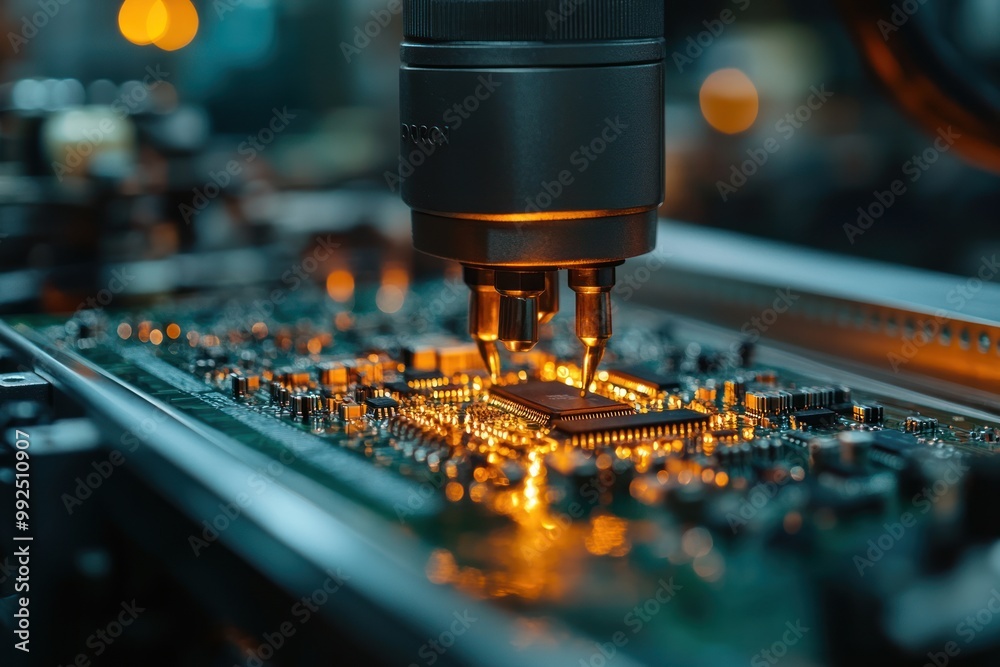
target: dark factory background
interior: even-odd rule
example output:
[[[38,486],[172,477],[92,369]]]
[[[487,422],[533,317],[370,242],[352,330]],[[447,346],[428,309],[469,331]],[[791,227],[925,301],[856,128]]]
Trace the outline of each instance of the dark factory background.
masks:
[[[77,310],[82,298],[109,283],[109,265],[142,270],[115,295],[123,302],[210,287],[266,282],[284,257],[302,253],[320,232],[342,236],[341,253],[312,277],[338,295],[354,282],[400,280],[398,268],[437,272],[443,268],[409,250],[407,213],[386,174],[398,174],[397,73],[401,23],[396,2],[368,1],[187,0],[165,3],[173,15],[168,32],[147,45],[154,26],[131,20],[147,3],[14,0],[3,5],[0,79],[0,309],[6,312]],[[971,260],[1000,246],[993,227],[1000,204],[1000,179],[966,161],[905,118],[869,73],[833,3],[727,0],[713,3],[667,3],[667,144],[664,216],[932,270],[961,273]],[[988,77],[1000,71],[999,9],[989,0],[965,0],[932,7],[937,24],[966,65]],[[877,193],[894,200],[883,212]]]

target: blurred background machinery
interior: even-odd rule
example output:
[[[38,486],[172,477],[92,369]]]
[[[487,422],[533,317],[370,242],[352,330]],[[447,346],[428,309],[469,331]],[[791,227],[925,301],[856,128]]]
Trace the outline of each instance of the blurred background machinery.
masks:
[[[263,323],[276,309],[268,295],[306,289],[319,295],[335,335],[361,350],[402,324],[412,336],[465,327],[453,303],[467,300],[460,267],[414,252],[399,183],[413,165],[399,155],[400,2],[380,0],[129,0],[121,2],[10,0],[0,12],[0,312],[70,320],[62,336],[86,341],[89,327],[120,311],[142,312],[218,293]],[[711,4],[666,3],[665,219],[655,255],[624,267],[614,299],[709,324],[678,326],[682,338],[700,343],[674,348],[635,332],[620,343],[637,358],[697,373],[718,373],[713,324],[778,345],[764,363],[788,363],[786,347],[865,378],[867,392],[954,415],[989,423],[1000,410],[1000,331],[995,284],[1000,190],[997,153],[1000,5],[989,0],[795,3],[776,0],[720,0]],[[301,596],[339,584],[327,568],[341,555],[311,551],[310,527],[362,546],[388,537],[383,524],[341,525],[342,501],[296,476],[298,488],[326,512],[302,514],[316,523],[287,525],[271,516],[255,517],[264,529],[238,535],[240,548],[213,549],[187,569],[188,545],[165,550],[161,534],[185,535],[266,459],[225,459],[237,446],[176,417],[148,460],[107,480],[105,499],[69,514],[60,493],[93,472],[94,459],[155,410],[121,383],[100,381],[61,350],[3,327],[0,372],[23,380],[0,385],[3,431],[29,424],[38,434],[39,516],[46,518],[38,544],[63,544],[35,561],[47,580],[34,593],[49,622],[38,624],[39,657],[68,662],[137,589],[152,610],[117,645],[107,664],[247,664]],[[954,628],[997,581],[996,466],[983,465],[914,532],[867,579],[832,567],[793,576],[762,567],[743,571],[779,582],[792,609],[808,607],[826,621],[809,660],[789,655],[787,664],[918,664],[939,659]],[[377,577],[394,569],[384,550],[359,546],[349,559],[372,570],[273,659],[273,664],[318,664],[351,655],[375,664],[422,661],[427,632],[467,600],[422,579]],[[760,538],[760,549],[787,548],[800,563],[841,542],[829,518],[853,513],[878,493],[878,476],[848,503],[835,482],[848,474],[819,455],[819,468],[829,473],[810,505],[816,519],[793,539],[787,525]],[[496,636],[434,660],[463,665],[518,656],[525,640],[538,664],[556,664],[546,625],[529,614],[489,619]],[[996,664],[997,626],[987,624],[949,664]],[[916,493],[941,473],[942,461],[919,457],[898,470],[901,493]],[[759,609],[761,597],[747,596],[731,617],[708,614],[715,590],[684,617],[736,627]],[[794,290],[804,305],[774,324],[745,324],[773,300],[775,290]],[[677,657],[676,664],[731,664],[733,653],[705,651],[718,636]],[[704,496],[671,496],[686,521],[707,521]],[[438,554],[435,584],[475,578]],[[996,439],[995,428],[975,426],[966,436],[987,450]],[[585,8],[585,1],[553,2],[554,19]],[[269,485],[269,503],[299,502],[282,485]],[[894,368],[890,357],[916,339],[921,349]],[[137,319],[120,338],[150,341]],[[9,559],[0,572],[3,596],[13,593]],[[901,428],[919,432],[931,422],[900,417]],[[578,354],[548,334],[545,343],[568,357]],[[697,552],[704,534],[696,529],[684,544]],[[174,447],[187,453],[190,466],[170,459]],[[147,398],[171,388],[144,386]],[[819,371],[796,357],[804,375]]]

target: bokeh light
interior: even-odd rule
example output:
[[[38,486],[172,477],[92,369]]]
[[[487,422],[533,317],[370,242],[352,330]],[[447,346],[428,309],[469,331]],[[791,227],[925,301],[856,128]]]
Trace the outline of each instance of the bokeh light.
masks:
[[[126,0],[121,7],[118,17],[119,28],[123,36],[132,43],[139,45],[148,45],[165,34],[168,28],[169,20],[166,6],[162,0]]]
[[[168,24],[164,33],[152,41],[159,48],[166,51],[173,51],[182,48],[191,42],[197,33],[199,25],[199,17],[196,9],[190,0],[160,0],[165,5],[168,18]]]
[[[759,95],[756,87],[747,75],[739,69],[729,68],[718,70],[709,75],[703,83],[699,93],[699,100],[702,113],[705,119],[714,129],[727,134],[735,134],[747,130],[755,123],[759,110]]]
[[[125,0],[120,9],[118,19],[120,31],[124,37],[134,44],[143,45],[155,44],[159,48],[166,51],[173,51],[184,47],[194,39],[199,27],[199,17],[196,9],[191,0]]]

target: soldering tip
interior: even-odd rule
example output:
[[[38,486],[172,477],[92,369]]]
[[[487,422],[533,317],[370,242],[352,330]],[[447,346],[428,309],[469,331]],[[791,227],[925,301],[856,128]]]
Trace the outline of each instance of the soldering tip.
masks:
[[[491,376],[492,382],[496,383],[500,376],[501,372],[501,361],[499,352],[495,341],[477,340],[476,343],[484,363]]]
[[[581,397],[586,397],[587,394],[596,374],[597,369],[604,355],[606,344],[605,340],[600,340],[594,345],[588,345],[585,352],[583,364],[583,381],[581,389]]]

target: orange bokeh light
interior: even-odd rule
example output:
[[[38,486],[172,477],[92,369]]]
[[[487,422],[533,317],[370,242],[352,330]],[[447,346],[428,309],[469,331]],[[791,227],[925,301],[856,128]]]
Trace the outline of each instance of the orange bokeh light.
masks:
[[[759,110],[759,96],[755,85],[745,73],[734,68],[716,70],[703,81],[699,94],[699,100],[702,113],[705,119],[714,129],[727,134],[735,134],[747,130],[755,123]]]
[[[161,0],[164,4],[169,18],[166,30],[152,42],[159,48],[166,51],[173,51],[182,48],[190,43],[196,35],[199,27],[199,17],[196,9],[190,0]]]
[[[138,45],[146,45],[161,37],[166,32],[169,21],[167,9],[162,0],[126,0],[121,6],[118,16],[119,28],[123,36],[131,42]]]
[[[119,10],[118,19],[119,28],[123,36],[131,42],[138,45],[154,44],[165,51],[173,51],[184,47],[194,39],[199,27],[199,17],[195,7],[191,0],[125,0]]]

